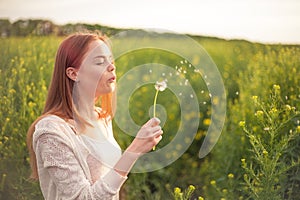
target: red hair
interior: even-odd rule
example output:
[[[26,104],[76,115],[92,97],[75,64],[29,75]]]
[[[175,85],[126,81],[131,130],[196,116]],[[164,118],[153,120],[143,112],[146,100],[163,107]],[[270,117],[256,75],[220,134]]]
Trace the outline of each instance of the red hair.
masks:
[[[66,74],[66,69],[69,67],[79,68],[86,54],[89,50],[89,46],[93,41],[102,40],[107,44],[107,38],[102,35],[90,33],[78,33],[69,36],[61,43],[57,51],[55,64],[51,82],[48,90],[48,94],[43,112],[41,116],[31,125],[27,133],[27,145],[29,150],[30,162],[32,172],[30,177],[33,179],[38,180],[38,176],[36,158],[32,143],[33,138],[33,134],[35,130],[35,126],[38,121],[47,115],[53,114],[58,116],[66,120],[76,118],[80,126],[90,125],[79,116],[75,108],[72,96],[74,81],[69,78]],[[113,117],[113,107],[112,103],[113,93],[109,93],[101,97],[101,112],[98,113],[101,118]]]

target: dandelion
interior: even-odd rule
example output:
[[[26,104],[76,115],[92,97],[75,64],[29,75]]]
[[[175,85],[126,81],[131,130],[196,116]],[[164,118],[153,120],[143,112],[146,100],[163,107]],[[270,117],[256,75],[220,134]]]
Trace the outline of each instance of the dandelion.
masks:
[[[167,87],[167,85],[166,81],[157,82],[159,81],[157,81],[155,85],[156,93],[154,98],[153,111],[153,117],[156,117],[156,103],[158,95],[159,90],[160,91],[164,91]]]

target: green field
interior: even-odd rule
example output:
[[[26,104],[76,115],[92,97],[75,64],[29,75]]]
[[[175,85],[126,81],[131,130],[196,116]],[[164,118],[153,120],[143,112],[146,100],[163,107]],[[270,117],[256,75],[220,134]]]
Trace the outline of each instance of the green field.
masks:
[[[195,136],[191,145],[180,158],[168,166],[154,172],[129,174],[129,178],[122,189],[122,195],[127,199],[181,199],[181,195],[177,187],[184,189],[193,184],[196,189],[192,195],[194,200],[200,196],[205,199],[259,199],[263,200],[288,199],[292,200],[299,199],[300,193],[300,117],[299,113],[300,105],[300,45],[267,45],[238,40],[229,41],[215,38],[201,37],[191,37],[196,41],[207,51],[218,68],[225,86],[227,111],[225,124],[220,138],[210,154],[202,159],[198,157],[199,150],[210,124],[211,114],[211,106],[209,94],[203,77],[191,72],[185,74],[183,80],[188,79],[194,90],[199,103],[200,113],[200,122]],[[0,70],[1,74],[0,87],[1,98],[0,119],[0,199],[42,199],[38,184],[28,181],[29,171],[28,154],[25,142],[26,133],[29,126],[42,111],[54,64],[55,53],[62,38],[53,36],[41,37],[29,36],[25,37],[0,38]],[[147,63],[160,63],[174,68],[181,67],[188,70],[190,64],[178,55],[161,50],[149,48],[130,52],[116,59],[117,76],[121,77],[132,68]],[[153,101],[155,90],[147,74],[138,74],[142,80],[149,83],[137,88],[128,99],[130,115],[136,124],[143,124],[149,117],[148,113]],[[179,129],[178,125],[181,119],[180,106],[175,94],[169,89],[159,95],[158,102],[168,113],[165,117],[164,138],[157,148],[162,150],[174,137],[173,131]],[[114,126],[116,138],[123,149],[130,143],[132,137],[124,134],[115,122]],[[142,38],[130,36],[126,42],[131,43],[139,43],[142,39],[146,44],[153,42],[148,38]],[[199,113],[185,113],[184,118],[193,120]],[[176,41],[176,37],[168,38],[164,41]],[[195,56],[192,64],[201,62]],[[175,156],[176,152],[170,152],[170,157]],[[128,81],[136,78],[128,76]]]

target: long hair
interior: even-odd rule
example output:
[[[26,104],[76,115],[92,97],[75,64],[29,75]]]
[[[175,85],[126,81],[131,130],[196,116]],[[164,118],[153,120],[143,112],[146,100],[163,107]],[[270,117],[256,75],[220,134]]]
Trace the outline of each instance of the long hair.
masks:
[[[85,120],[81,118],[75,108],[72,96],[74,81],[67,77],[66,70],[69,67],[79,68],[89,49],[89,45],[94,41],[101,40],[109,45],[106,37],[102,35],[94,33],[77,33],[69,36],[61,43],[57,51],[54,69],[51,82],[48,90],[48,94],[42,115],[33,122],[27,133],[27,146],[29,151],[30,161],[30,165],[32,170],[30,178],[36,180],[38,180],[37,164],[36,157],[33,147],[32,141],[36,123],[47,115],[56,115],[66,120],[75,118],[82,125],[89,125]],[[112,103],[113,93],[109,93],[101,97],[101,108],[102,112],[97,114],[102,118],[112,117],[114,108]]]

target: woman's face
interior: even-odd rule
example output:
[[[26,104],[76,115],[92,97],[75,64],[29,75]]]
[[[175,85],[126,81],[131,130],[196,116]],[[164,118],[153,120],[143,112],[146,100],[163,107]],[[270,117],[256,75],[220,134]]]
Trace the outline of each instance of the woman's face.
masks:
[[[101,40],[98,40],[91,43],[89,47],[89,50],[86,55],[79,69],[78,78],[80,84],[81,90],[84,90],[84,93],[93,94],[95,98],[105,94],[110,93],[114,91],[116,86],[116,80],[115,67],[113,63],[113,57],[111,52],[108,46]]]

